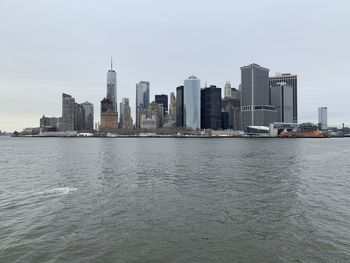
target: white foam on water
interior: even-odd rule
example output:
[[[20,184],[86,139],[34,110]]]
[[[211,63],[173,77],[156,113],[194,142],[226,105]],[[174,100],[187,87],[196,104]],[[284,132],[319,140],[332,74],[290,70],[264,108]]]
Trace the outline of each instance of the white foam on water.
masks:
[[[58,187],[60,188],[56,188],[52,189],[37,193],[37,194],[52,195],[66,195],[74,191],[78,190],[77,188],[71,187]]]

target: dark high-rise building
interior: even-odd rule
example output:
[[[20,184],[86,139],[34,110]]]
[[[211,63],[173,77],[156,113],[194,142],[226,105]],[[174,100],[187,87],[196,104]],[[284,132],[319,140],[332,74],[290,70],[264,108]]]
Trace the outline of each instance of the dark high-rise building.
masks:
[[[87,101],[85,101],[85,102],[81,104],[84,109],[85,118],[84,129],[90,131],[92,131],[94,128],[94,108],[93,104]]]
[[[75,100],[71,95],[63,93],[62,96],[62,121],[61,125],[60,130],[65,131],[73,131],[75,128],[75,123],[74,119],[75,115]]]
[[[215,130],[223,128],[222,127],[221,104],[221,88],[217,88],[217,87],[212,85],[212,86],[205,88],[201,90],[201,129],[211,129]]]
[[[269,126],[269,124],[276,121],[276,110],[274,106],[269,105],[269,69],[260,66],[256,64],[250,64],[250,65],[241,67],[241,109],[242,125],[242,129],[247,130],[247,126]]]
[[[165,116],[168,111],[168,96],[164,94],[160,95],[155,95],[155,102],[159,104],[163,105],[163,115]]]
[[[270,103],[271,105],[276,107],[277,115],[276,121],[279,122],[293,123],[293,87],[288,85],[285,85],[285,83],[279,83],[275,86],[271,86],[270,89]]]
[[[113,111],[114,107],[113,101],[107,98],[104,98],[101,102],[101,112]]]
[[[285,73],[280,75],[271,77],[269,79],[269,86],[272,87],[277,86],[278,83],[282,83],[283,82],[292,87],[293,91],[293,121],[294,123],[298,123],[298,113],[297,94],[297,75],[293,75],[289,73]]]
[[[184,127],[184,86],[180,86],[176,88],[176,127]]]
[[[229,113],[227,112],[221,112],[221,113],[222,129],[225,130],[229,129]]]
[[[79,131],[84,130],[85,128],[85,113],[84,109],[81,104],[75,103],[74,120],[74,130]]]
[[[228,113],[229,123],[229,128],[227,129],[241,130],[241,114],[240,99],[230,98],[231,97],[227,97],[223,99],[222,99],[221,103],[222,111],[226,112]]]
[[[110,130],[117,129],[118,127],[118,114],[114,109],[115,106],[113,102],[110,98],[104,98],[101,102],[101,130],[107,131]]]

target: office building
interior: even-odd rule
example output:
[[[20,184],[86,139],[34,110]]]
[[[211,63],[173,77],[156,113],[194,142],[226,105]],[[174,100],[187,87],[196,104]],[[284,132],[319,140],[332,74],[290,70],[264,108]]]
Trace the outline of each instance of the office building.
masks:
[[[118,124],[117,91],[117,77],[116,73],[113,69],[112,57],[111,60],[111,68],[107,73],[107,92],[106,96],[101,102],[101,123],[100,127],[102,131],[108,131],[116,129],[119,127]]]
[[[225,84],[224,89],[224,98],[229,97],[231,97],[232,96],[231,91],[232,88],[230,83],[228,80]]]
[[[139,128],[140,128],[140,114],[143,109],[147,109],[149,108],[150,100],[150,82],[146,81],[140,81],[140,82],[136,84],[136,112],[135,110],[136,116],[136,127]]]
[[[290,73],[286,73],[282,74],[278,74],[275,76],[269,78],[269,85],[270,87],[277,86],[277,83],[285,83],[293,88],[293,121],[294,123],[298,123],[298,109],[297,90],[297,75],[293,75]]]
[[[163,115],[165,116],[168,112],[168,96],[166,94],[163,94],[159,95],[155,95],[155,102],[159,104],[163,105]]]
[[[81,104],[75,103],[74,118],[74,130],[79,131],[84,130],[85,128],[85,113],[84,109]]]
[[[275,106],[276,108],[277,114],[276,121],[278,122],[293,123],[293,87],[289,85],[286,85],[286,83],[277,83],[277,85],[275,86],[271,86],[270,89],[270,105]]]
[[[229,113],[227,112],[221,112],[221,117],[222,127],[220,127],[224,130],[230,129],[229,128]]]
[[[87,101],[86,101],[81,104],[82,108],[83,106],[84,112],[84,130],[93,131],[94,127],[94,108],[93,104]]]
[[[175,116],[176,118],[176,98],[174,92],[171,92],[170,95],[169,111],[169,113],[170,116]]]
[[[228,113],[228,128],[226,129],[241,130],[241,114],[240,99],[225,97],[227,98],[222,99],[221,103],[222,111]]]
[[[269,105],[269,69],[260,66],[256,64],[250,64],[250,65],[241,67],[241,107],[242,129],[247,130],[247,126],[269,126],[269,124],[276,121],[276,110],[274,106]]]
[[[231,98],[238,99],[240,99],[240,95],[238,90],[235,88],[231,88]]]
[[[319,129],[326,130],[328,128],[327,111],[327,107],[319,107],[318,110],[318,123]]]
[[[157,120],[156,116],[151,114],[149,115],[145,113],[141,113],[140,116],[140,128],[143,129],[156,129],[157,127]]]
[[[132,129],[133,127],[133,120],[131,116],[131,109],[129,104],[129,100],[128,98],[124,98],[123,97],[122,102],[120,105],[120,127],[124,129]]]
[[[176,127],[184,127],[184,86],[178,86],[176,89]]]
[[[44,129],[42,130],[57,131],[59,127],[59,118],[55,117],[46,117],[44,114],[40,120],[40,128]]]
[[[184,80],[184,99],[183,110],[184,122],[184,126],[189,129],[198,130],[200,129],[201,114],[200,103],[201,99],[200,92],[200,81],[197,77],[192,75],[188,79]]]
[[[71,95],[63,93],[62,96],[62,120],[60,130],[63,131],[71,131],[75,130],[75,119],[74,121],[75,113],[75,100]]]
[[[119,128],[118,127],[118,113],[114,111],[114,105],[113,101],[109,98],[104,98],[101,102],[101,122],[100,129],[103,131],[107,131],[115,129]]]
[[[117,106],[117,75],[115,71],[113,70],[113,66],[112,57],[111,59],[111,67],[109,71],[108,69],[107,76],[107,98],[109,98],[113,103],[113,107],[112,111],[116,112],[118,111]]]
[[[201,90],[201,129],[210,129],[217,130],[222,128],[221,102],[221,88],[217,88],[217,87],[212,85],[209,87],[205,88]]]

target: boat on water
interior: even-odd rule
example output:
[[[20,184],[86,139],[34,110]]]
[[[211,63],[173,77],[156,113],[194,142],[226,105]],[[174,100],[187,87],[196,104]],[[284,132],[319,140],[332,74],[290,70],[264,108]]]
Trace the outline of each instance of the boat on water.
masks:
[[[280,138],[327,138],[329,137],[328,133],[321,131],[282,131],[279,135]]]

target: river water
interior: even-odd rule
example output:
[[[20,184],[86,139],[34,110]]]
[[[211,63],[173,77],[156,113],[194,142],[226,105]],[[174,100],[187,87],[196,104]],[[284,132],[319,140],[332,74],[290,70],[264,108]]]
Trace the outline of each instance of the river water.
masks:
[[[79,138],[20,138],[0,137],[0,262],[350,262],[350,139],[223,139]]]

